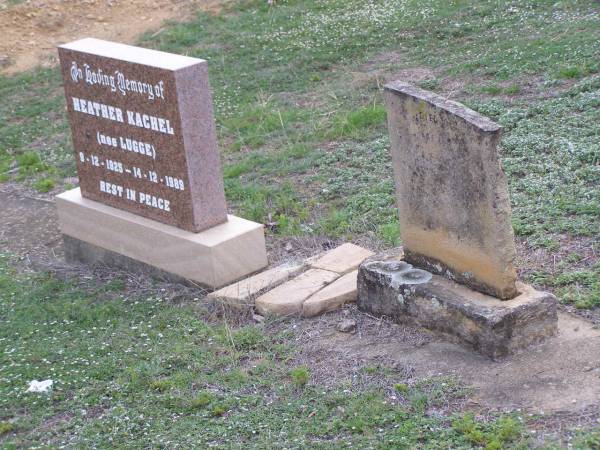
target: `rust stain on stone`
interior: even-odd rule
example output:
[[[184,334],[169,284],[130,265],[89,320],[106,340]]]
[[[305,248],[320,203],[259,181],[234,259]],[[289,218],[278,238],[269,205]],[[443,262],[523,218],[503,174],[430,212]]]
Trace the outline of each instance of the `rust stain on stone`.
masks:
[[[517,295],[514,261],[516,253],[511,222],[511,214],[506,178],[502,170],[497,148],[501,133],[499,125],[460,104],[402,82],[398,81],[387,84],[385,88],[392,157],[402,239],[407,261],[433,272],[444,275],[480,291],[506,300]]]

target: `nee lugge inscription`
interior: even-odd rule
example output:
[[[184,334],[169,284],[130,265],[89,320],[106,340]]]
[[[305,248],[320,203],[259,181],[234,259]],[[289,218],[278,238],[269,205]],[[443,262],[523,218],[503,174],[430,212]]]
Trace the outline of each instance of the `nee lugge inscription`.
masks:
[[[83,39],[58,47],[82,196],[121,209],[193,232],[198,232],[227,221],[226,206],[218,152],[206,61],[94,39]]]

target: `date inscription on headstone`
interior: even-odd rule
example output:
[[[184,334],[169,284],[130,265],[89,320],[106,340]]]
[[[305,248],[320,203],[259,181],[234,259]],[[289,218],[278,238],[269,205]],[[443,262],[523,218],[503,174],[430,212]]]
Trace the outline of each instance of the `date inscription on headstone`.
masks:
[[[59,47],[59,56],[82,196],[121,209],[193,232],[198,232],[227,221],[227,213],[220,165],[206,61],[188,57],[94,39],[82,39]]]

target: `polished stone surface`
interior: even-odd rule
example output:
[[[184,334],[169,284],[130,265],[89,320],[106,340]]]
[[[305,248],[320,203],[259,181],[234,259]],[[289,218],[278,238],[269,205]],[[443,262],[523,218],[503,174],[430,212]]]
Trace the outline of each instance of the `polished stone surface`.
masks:
[[[59,47],[59,56],[82,196],[96,201],[193,232],[198,232],[227,221],[227,214],[206,60],[197,59],[95,39],[82,39]]]

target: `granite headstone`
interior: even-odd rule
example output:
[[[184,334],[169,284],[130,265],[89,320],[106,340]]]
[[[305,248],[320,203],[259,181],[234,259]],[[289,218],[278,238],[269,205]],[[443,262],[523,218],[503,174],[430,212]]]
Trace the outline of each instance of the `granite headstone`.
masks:
[[[199,232],[228,220],[216,135],[206,61],[200,59],[88,38],[60,46],[59,54],[67,106],[82,196],[121,209],[192,232]]]

